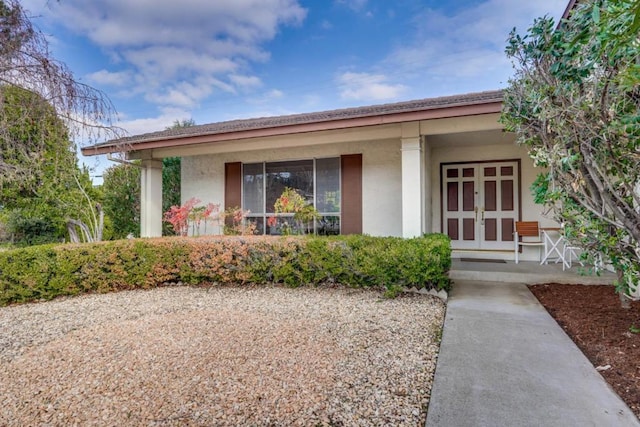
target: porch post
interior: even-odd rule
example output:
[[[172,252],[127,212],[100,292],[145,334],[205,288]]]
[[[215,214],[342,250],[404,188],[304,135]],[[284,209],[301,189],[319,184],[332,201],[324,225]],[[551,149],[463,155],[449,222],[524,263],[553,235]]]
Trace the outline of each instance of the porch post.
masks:
[[[424,184],[422,194],[423,202],[423,232],[428,233],[433,232],[432,223],[432,207],[433,203],[432,182],[431,168],[433,167],[432,162],[431,151],[430,144],[426,136],[422,136],[422,160],[423,182]]]
[[[423,157],[418,123],[403,123],[402,128],[401,148],[402,174],[402,229],[403,237],[408,238],[420,236],[422,232],[424,207],[423,198]]]
[[[162,237],[162,161],[150,159],[142,160],[141,179],[141,202],[140,223],[141,227],[140,234],[141,237]]]

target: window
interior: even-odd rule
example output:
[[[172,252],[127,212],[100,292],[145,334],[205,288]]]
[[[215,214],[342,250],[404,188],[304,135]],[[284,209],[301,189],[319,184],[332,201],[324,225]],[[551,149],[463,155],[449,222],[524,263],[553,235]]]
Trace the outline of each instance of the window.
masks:
[[[274,204],[286,187],[297,190],[299,194],[303,196],[309,205],[313,205],[321,215],[320,219],[315,221],[312,228],[306,231],[325,235],[340,234],[341,199],[340,194],[340,158],[325,158],[321,159],[243,164],[243,188],[242,193],[243,209],[251,211],[247,218],[256,223],[259,234],[280,234],[284,224],[290,222],[293,214],[274,214]],[[267,222],[268,217],[276,217],[276,226],[268,226]]]

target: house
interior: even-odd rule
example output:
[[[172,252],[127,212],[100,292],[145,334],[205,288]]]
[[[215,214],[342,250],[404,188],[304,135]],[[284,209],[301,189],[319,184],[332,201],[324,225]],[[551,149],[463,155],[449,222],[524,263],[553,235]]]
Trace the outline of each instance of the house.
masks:
[[[142,164],[142,191],[141,236],[146,237],[160,236],[162,228],[162,199],[161,158],[179,155],[182,159],[182,199],[196,197],[205,202],[223,203],[224,207],[239,206],[250,211],[249,219],[257,224],[259,232],[269,234],[275,231],[265,223],[273,213],[273,203],[286,186],[296,188],[323,216],[317,225],[320,233],[364,233],[372,235],[413,237],[429,232],[443,232],[451,237],[454,256],[514,259],[513,222],[520,220],[537,220],[546,225],[554,225],[542,216],[541,206],[535,204],[529,188],[538,173],[524,148],[515,144],[515,135],[505,132],[498,121],[502,103],[502,91],[483,92],[313,113],[230,121],[169,130],[124,138],[84,148],[84,156],[125,151],[129,159],[140,159]],[[524,248],[520,259],[528,260],[539,259],[538,248]]]

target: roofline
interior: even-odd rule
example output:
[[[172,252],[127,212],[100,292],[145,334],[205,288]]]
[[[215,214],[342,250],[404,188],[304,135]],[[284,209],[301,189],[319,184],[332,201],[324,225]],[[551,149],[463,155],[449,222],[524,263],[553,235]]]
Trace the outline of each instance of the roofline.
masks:
[[[145,150],[211,143],[234,141],[248,139],[335,130],[399,123],[411,121],[428,120],[488,114],[501,112],[503,102],[495,100],[477,101],[414,111],[367,116],[278,126],[190,136],[170,136],[131,143],[113,142],[81,148],[82,155],[89,156],[119,152],[132,152]]]
[[[568,19],[570,14],[575,7],[578,2],[578,0],[570,0],[562,16],[561,21]]]

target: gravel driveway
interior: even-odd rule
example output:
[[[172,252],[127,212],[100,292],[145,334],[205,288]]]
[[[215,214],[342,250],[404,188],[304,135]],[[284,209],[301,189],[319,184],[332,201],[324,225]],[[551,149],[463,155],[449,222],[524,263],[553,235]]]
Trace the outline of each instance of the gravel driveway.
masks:
[[[16,426],[33,425],[324,425],[423,425],[437,355],[439,334],[444,316],[444,304],[434,296],[407,295],[393,300],[382,300],[378,292],[340,288],[209,288],[171,287],[145,291],[133,291],[99,295],[88,295],[42,303],[0,308],[0,425]]]

